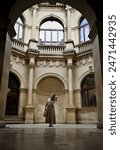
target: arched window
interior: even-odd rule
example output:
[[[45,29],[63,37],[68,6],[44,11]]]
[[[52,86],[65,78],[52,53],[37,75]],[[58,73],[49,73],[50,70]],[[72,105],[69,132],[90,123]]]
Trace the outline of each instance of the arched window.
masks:
[[[14,38],[18,40],[23,41],[23,30],[24,28],[22,19],[19,17],[16,22],[14,27],[16,32],[16,36]]]
[[[86,41],[90,40],[88,36],[90,31],[90,28],[88,22],[86,18],[82,19],[82,21],[80,23],[80,31],[79,29],[80,35],[80,43],[86,42]]]
[[[94,74],[89,74],[83,81],[81,85],[81,88],[82,92],[81,90],[82,98],[82,107],[95,107],[96,106],[96,102],[95,89],[95,83]]]
[[[42,45],[62,45],[64,44],[64,40],[62,39],[64,39],[63,32],[63,27],[59,22],[55,21],[47,20],[49,21],[44,22],[40,27],[40,31],[39,40],[40,38],[39,42],[40,41],[39,43]]]

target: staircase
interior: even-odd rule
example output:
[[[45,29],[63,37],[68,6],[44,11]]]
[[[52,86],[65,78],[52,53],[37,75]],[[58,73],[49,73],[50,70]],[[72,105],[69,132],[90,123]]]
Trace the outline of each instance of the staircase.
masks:
[[[15,115],[16,116],[12,115],[14,116],[10,115],[9,116],[7,115],[6,115],[4,120],[6,120],[4,121],[8,124],[24,124],[24,119],[23,118],[19,118],[19,117]]]

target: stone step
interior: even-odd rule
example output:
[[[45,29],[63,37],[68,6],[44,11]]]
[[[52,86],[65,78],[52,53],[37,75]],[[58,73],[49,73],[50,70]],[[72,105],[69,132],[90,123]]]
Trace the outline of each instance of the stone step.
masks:
[[[10,124],[15,124],[13,123],[17,124],[15,123],[19,124],[24,123],[24,122],[23,118],[19,118],[18,116],[5,116],[5,120],[4,118],[5,123]]]

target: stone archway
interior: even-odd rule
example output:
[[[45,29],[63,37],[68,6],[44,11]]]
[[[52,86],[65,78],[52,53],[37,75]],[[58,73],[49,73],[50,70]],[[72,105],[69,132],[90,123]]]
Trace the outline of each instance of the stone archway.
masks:
[[[46,77],[39,81],[39,82],[36,89],[37,91],[36,97],[35,112],[35,122],[44,122],[43,113],[46,101],[47,101],[48,97],[50,97],[53,93],[57,94],[58,98],[56,103],[55,104],[56,119],[57,123],[65,123],[66,121],[66,111],[65,109],[67,105],[67,99],[65,91],[65,89],[64,85],[60,79],[54,76],[48,76]]]
[[[0,113],[0,120],[4,120],[4,110],[5,106],[6,92],[4,93],[2,92],[6,90],[7,86],[8,69],[9,65],[9,61],[10,53],[7,49],[10,49],[10,43],[11,42],[9,36],[12,37],[13,35],[13,28],[12,24],[14,24],[16,20],[20,15],[25,10],[35,4],[39,3],[46,2],[45,0],[36,0],[28,1],[30,0],[23,1],[25,0],[18,1],[16,0],[16,1],[9,3],[8,7],[9,9],[8,8],[5,15],[3,12],[5,19],[5,21],[3,18],[3,25],[1,28],[2,33],[0,41],[0,47],[2,59],[1,58],[0,82],[0,87],[2,87],[0,93],[0,100],[1,98],[0,104],[1,108]],[[94,42],[94,49],[97,49],[96,48],[96,43],[97,43],[101,44],[99,48],[98,49],[97,51],[94,50],[94,55],[96,58],[96,60],[94,62],[95,66],[95,70],[96,82],[98,89],[100,89],[97,94],[97,95],[100,100],[100,106],[98,110],[99,112],[100,118],[99,116],[99,121],[102,122],[102,97],[99,98],[100,95],[102,95],[102,81],[101,76],[102,76],[101,72],[101,68],[102,60],[101,62],[100,57],[102,57],[102,32],[101,33],[102,27],[102,22],[97,22],[99,23],[95,24],[96,19],[97,21],[101,21],[101,17],[97,20],[96,15],[97,15],[99,17],[99,14],[96,6],[91,7],[95,1],[93,2],[92,2],[89,0],[89,4],[88,1],[86,0],[80,0],[82,1],[77,0],[76,2],[73,1],[59,0],[59,2],[64,3],[66,3],[71,6],[75,8],[79,11],[87,18],[90,25],[92,29],[92,31],[94,31],[96,32],[90,35],[95,39]],[[6,10],[6,7],[5,2],[4,0],[3,9]],[[57,1],[52,0],[48,1],[52,3],[56,2]],[[101,39],[98,39],[97,33],[98,31],[100,36],[98,37]],[[5,45],[6,41],[8,41],[9,43]],[[5,79],[3,79],[5,74],[6,73]],[[8,58],[8,60],[5,64],[5,62]],[[96,11],[96,14],[94,13],[95,10]],[[96,25],[98,26],[96,30]],[[10,18],[10,20],[6,19],[9,18]],[[92,7],[93,9],[94,7],[94,11],[93,11]],[[91,6],[89,5],[90,2]],[[7,33],[8,31],[9,35]],[[10,22],[11,19],[11,24]],[[6,27],[5,29],[3,28]],[[94,29],[95,26],[95,31]]]

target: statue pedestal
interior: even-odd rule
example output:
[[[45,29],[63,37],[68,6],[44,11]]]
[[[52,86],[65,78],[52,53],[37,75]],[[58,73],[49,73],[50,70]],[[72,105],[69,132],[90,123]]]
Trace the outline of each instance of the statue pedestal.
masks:
[[[66,120],[67,121],[65,122],[70,124],[71,122],[71,124],[74,123],[75,125],[76,121],[76,108],[72,106],[71,108],[70,106],[66,108],[67,112]]]
[[[29,123],[30,125],[30,123],[34,123],[34,111],[35,107],[31,105],[27,105],[25,108],[25,123]]]

